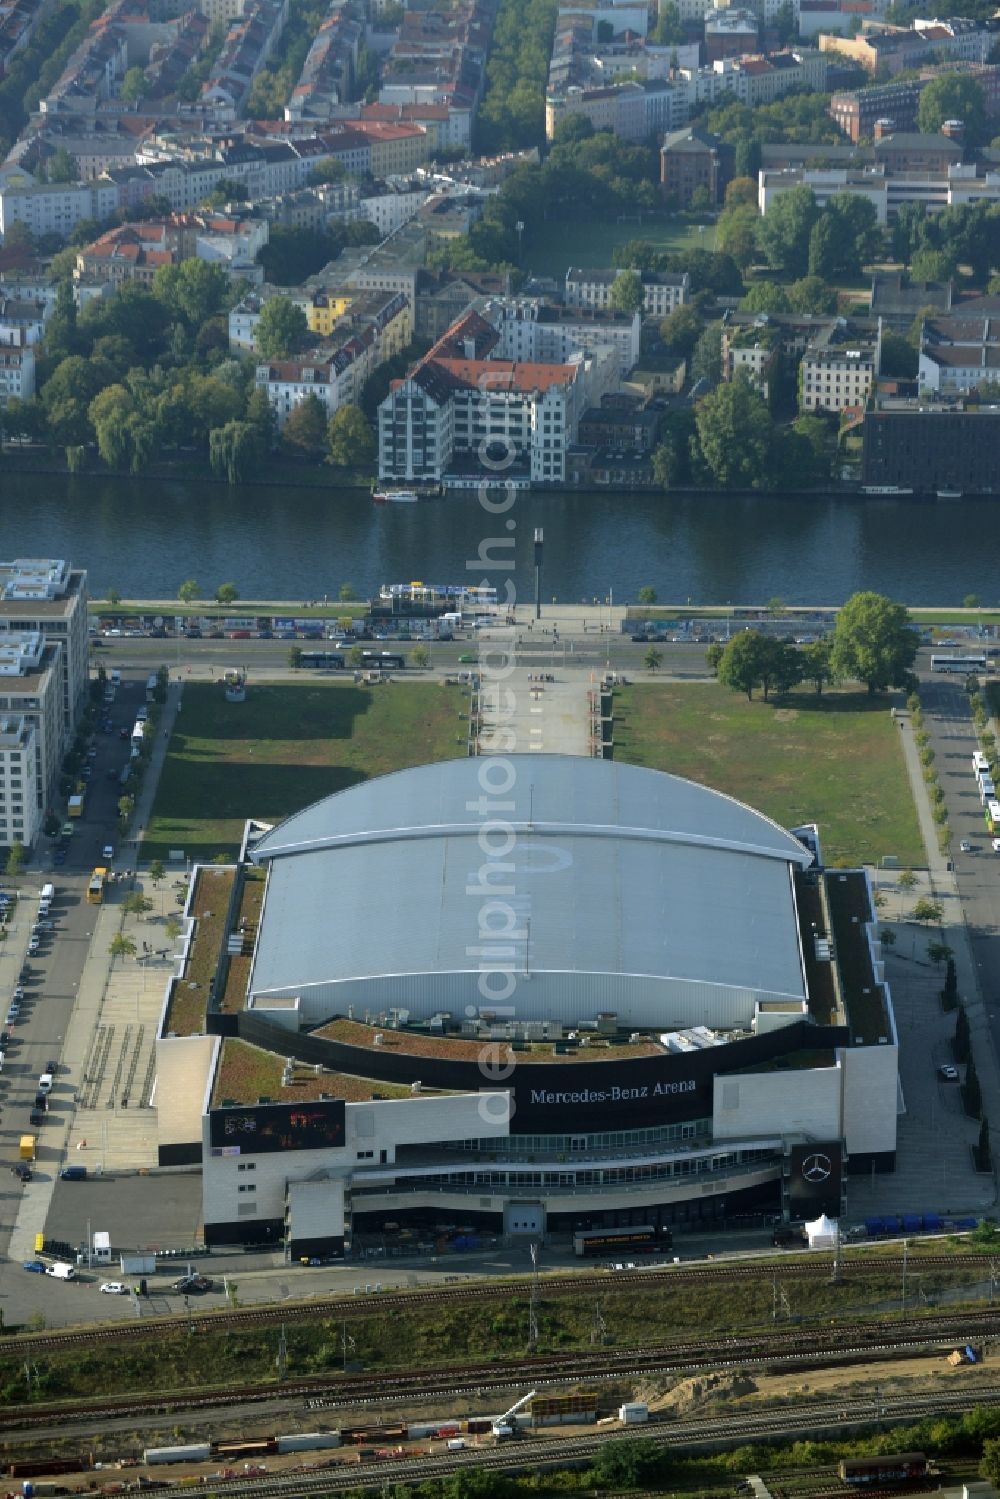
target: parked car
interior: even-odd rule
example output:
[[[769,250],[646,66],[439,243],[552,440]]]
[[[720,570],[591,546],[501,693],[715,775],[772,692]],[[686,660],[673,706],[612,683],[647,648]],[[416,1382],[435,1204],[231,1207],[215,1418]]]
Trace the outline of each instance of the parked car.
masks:
[[[959,1078],[959,1073],[957,1067],[952,1064],[942,1064],[939,1068],[939,1076],[943,1079],[949,1081],[957,1081]]]
[[[971,841],[967,839],[962,839],[960,842],[960,851],[964,853],[970,853],[974,850]]]
[[[113,845],[108,844],[103,846],[102,852],[102,856],[105,860],[112,861],[115,856],[115,850]]]
[[[33,1273],[45,1275],[47,1267],[43,1262],[36,1259],[23,1263],[23,1270]]]
[[[30,1167],[27,1162],[17,1161],[11,1167],[11,1173],[15,1175],[22,1184],[32,1180],[32,1173]]]
[[[205,1276],[197,1274],[185,1275],[172,1284],[171,1290],[184,1293],[203,1293],[213,1290],[213,1282]]]
[[[109,1281],[101,1283],[100,1288],[100,1292],[105,1294],[124,1295],[128,1293],[128,1287],[123,1282],[117,1281]]]

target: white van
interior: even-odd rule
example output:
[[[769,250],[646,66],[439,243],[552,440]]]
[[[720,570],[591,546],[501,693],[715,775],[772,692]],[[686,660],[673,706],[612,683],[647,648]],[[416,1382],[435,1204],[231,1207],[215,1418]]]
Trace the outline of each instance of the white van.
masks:
[[[55,892],[53,883],[45,883],[40,892],[40,901],[50,903],[54,897]]]
[[[46,1275],[65,1281],[76,1279],[76,1271],[74,1266],[64,1263],[54,1263],[46,1267]]]
[[[38,1084],[38,1091],[45,1094],[50,1093],[53,1086],[53,1074],[46,1072],[39,1077]]]

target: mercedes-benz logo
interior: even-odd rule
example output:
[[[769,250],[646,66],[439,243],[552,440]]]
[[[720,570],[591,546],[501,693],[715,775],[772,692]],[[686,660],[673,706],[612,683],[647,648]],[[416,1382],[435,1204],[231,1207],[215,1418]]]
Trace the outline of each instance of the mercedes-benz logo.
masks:
[[[802,1166],[802,1175],[805,1180],[814,1183],[819,1183],[828,1179],[832,1172],[832,1162],[828,1156],[817,1152],[803,1159]]]

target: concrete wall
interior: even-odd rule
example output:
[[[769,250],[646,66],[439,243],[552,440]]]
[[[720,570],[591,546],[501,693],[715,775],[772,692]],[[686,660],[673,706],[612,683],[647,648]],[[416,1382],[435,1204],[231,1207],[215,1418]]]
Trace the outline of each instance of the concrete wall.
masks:
[[[848,1155],[894,1151],[896,1147],[898,1048],[895,1043],[882,1046],[851,1048],[842,1053],[844,1064],[844,1092],[843,1107],[845,1143]]]
[[[773,1071],[717,1077],[714,1081],[713,1114],[713,1134],[715,1139],[751,1138],[759,1134],[805,1135],[822,1141],[840,1137],[841,1069],[835,1067],[790,1071]]]
[[[156,1040],[156,1080],[155,1103],[157,1111],[158,1144],[160,1148],[181,1145],[193,1145],[200,1148],[202,1136],[202,1120],[208,1086],[214,1072],[215,1052],[220,1040],[214,1036],[201,1035]]]

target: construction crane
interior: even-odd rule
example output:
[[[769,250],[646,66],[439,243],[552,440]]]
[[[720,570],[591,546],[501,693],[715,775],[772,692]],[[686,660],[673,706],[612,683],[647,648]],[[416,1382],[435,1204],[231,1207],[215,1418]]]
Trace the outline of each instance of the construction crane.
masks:
[[[492,1422],[492,1435],[499,1436],[506,1434],[503,1429],[507,1426],[510,1420],[519,1410],[530,1402],[537,1395],[537,1390],[532,1390],[513,1404],[510,1408]]]

